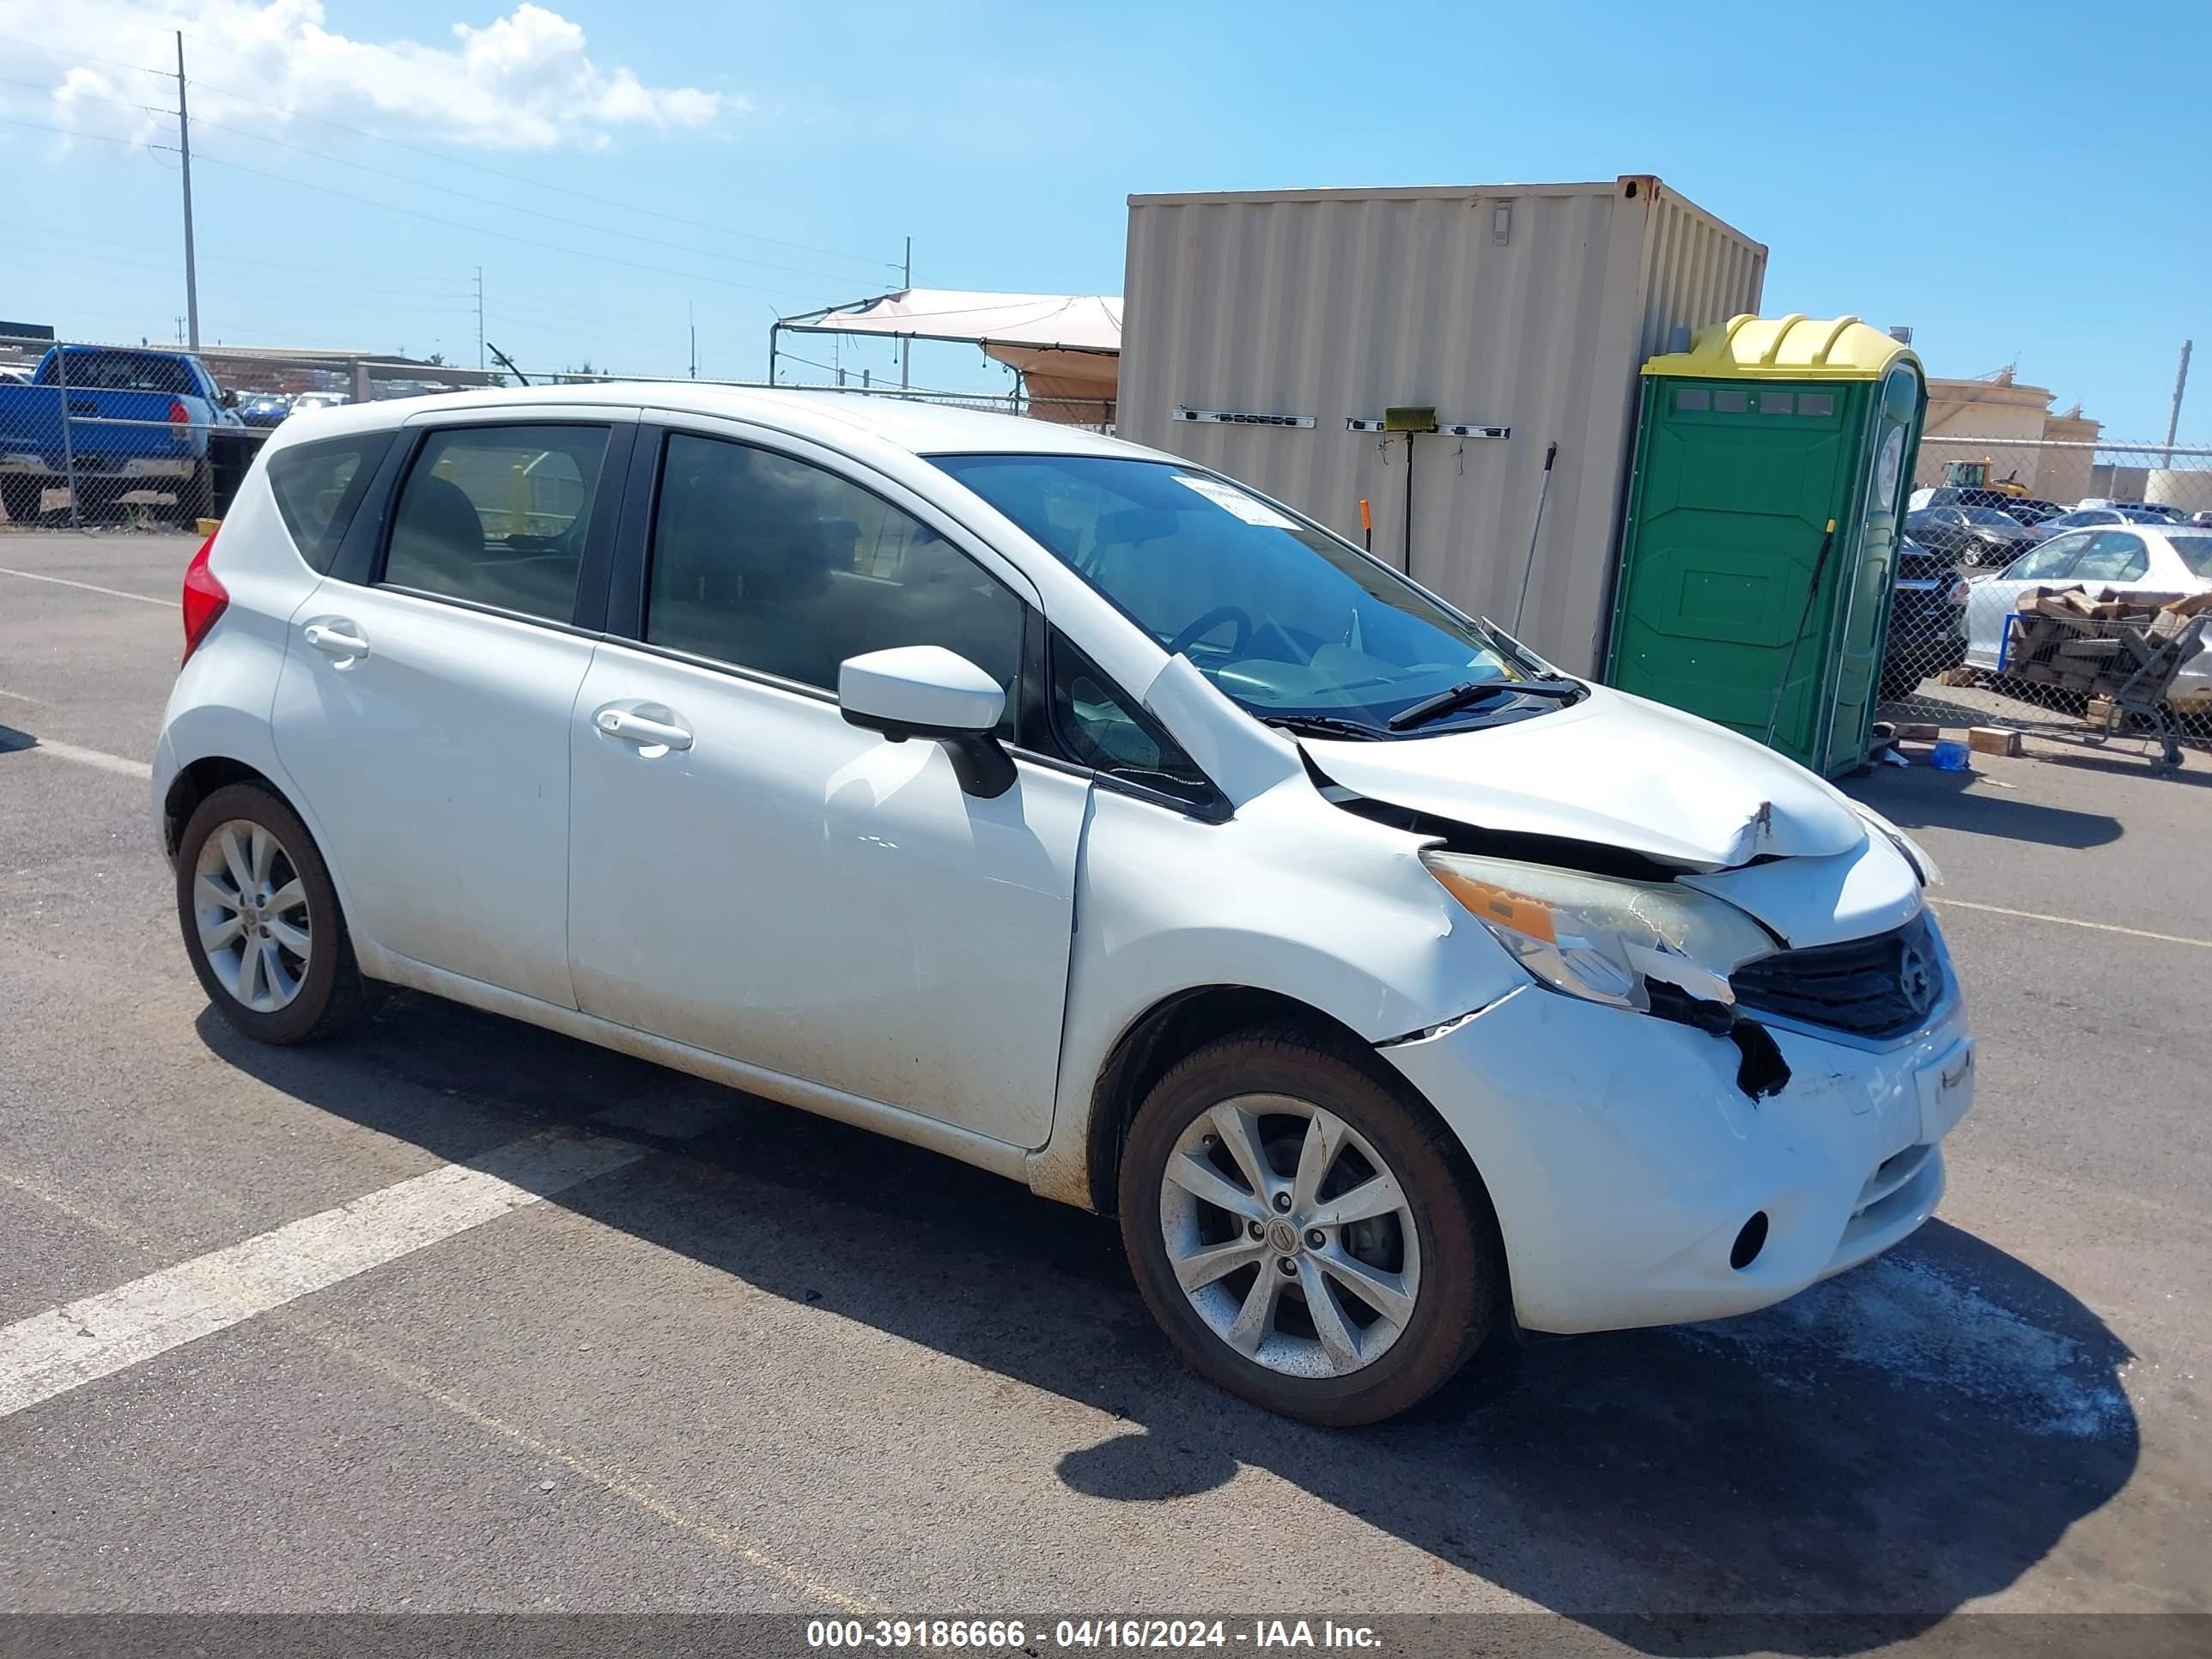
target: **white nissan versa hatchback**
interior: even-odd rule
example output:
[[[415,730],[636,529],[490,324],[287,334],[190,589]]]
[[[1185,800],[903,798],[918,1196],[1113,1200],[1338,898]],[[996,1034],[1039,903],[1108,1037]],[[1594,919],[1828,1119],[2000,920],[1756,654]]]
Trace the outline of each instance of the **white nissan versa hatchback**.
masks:
[[[1713,725],[1570,677],[1284,507],[1172,457],[1036,421],[835,395],[621,385],[494,392],[333,410],[277,429],[184,584],[185,653],[153,775],[187,951],[213,1004],[246,1034],[276,1043],[331,1035],[362,1011],[372,981],[409,986],[646,1057],[996,1170],[1054,1199],[1117,1211],[1138,1287],[1180,1351],[1222,1387],[1293,1417],[1348,1425],[1407,1409],[1500,1332],[1573,1333],[1717,1317],[1768,1305],[1895,1244],[1929,1217],[1944,1182],[1940,1143],[1969,1104],[1973,1053],[1958,983],[1921,893],[1929,866],[1905,836],[1798,766]]]

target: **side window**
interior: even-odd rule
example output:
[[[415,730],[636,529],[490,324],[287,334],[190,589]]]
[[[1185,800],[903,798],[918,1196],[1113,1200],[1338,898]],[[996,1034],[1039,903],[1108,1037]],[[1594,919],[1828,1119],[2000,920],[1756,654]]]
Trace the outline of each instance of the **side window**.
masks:
[[[292,446],[270,455],[266,468],[269,486],[288,532],[308,565],[326,574],[349,526],[395,434],[386,431]]]
[[[677,433],[668,439],[653,540],[645,628],[646,641],[835,692],[842,661],[873,650],[917,644],[939,644],[976,664],[1007,690],[1004,736],[1015,730],[1024,603],[937,532],[854,483],[805,462],[744,444]]]
[[[1218,792],[1186,753],[1147,715],[1137,709],[1089,659],[1055,629],[1050,635],[1053,723],[1063,746],[1075,760],[1095,771],[1194,805],[1211,806],[1219,802]]]
[[[2002,580],[2049,581],[2068,574],[2075,558],[2088,546],[2093,538],[2090,532],[2077,532],[2054,537],[2014,562],[2003,574]]]
[[[2148,557],[2146,545],[2139,536],[2122,531],[2098,532],[2087,550],[2078,558],[2066,574],[2073,580],[2108,582],[2131,582],[2141,579],[2148,571]]]
[[[2212,577],[2212,536],[2183,535],[2169,537],[2169,544],[2193,575],[2199,577]]]
[[[550,425],[448,428],[431,432],[409,470],[398,500],[382,580],[388,584],[566,623],[574,615],[576,583],[609,435],[604,427]]]

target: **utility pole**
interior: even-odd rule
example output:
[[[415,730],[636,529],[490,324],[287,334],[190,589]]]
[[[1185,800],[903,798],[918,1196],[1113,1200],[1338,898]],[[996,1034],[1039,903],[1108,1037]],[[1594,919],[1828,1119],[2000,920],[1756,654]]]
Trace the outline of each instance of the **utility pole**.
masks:
[[[484,336],[484,297],[483,268],[479,264],[475,270],[477,331],[478,348],[478,366],[480,372],[486,368],[486,351]]]
[[[912,341],[909,337],[900,341],[901,388],[903,392],[909,387],[910,356]],[[902,271],[902,292],[910,291],[912,240],[909,234],[905,238]]]
[[[2182,345],[2166,439],[2165,465],[2170,469],[2172,464],[2172,455],[2190,367],[2193,342],[2185,339]]]
[[[184,243],[189,349],[196,353],[201,345],[198,307],[190,148],[183,34],[179,29],[175,32],[178,65],[179,145],[182,189]]]

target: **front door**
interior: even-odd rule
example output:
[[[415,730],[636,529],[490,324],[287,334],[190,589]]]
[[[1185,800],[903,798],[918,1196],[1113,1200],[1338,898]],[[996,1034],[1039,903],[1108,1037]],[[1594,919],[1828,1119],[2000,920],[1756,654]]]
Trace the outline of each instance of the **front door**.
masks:
[[[1072,930],[1074,872],[1090,786],[1078,775],[1024,760],[1014,787],[993,800],[965,795],[941,746],[918,739],[895,744],[844,723],[834,697],[838,663],[892,645],[939,643],[975,662],[1008,689],[1011,734],[1025,614],[1012,577],[947,539],[957,531],[884,480],[860,483],[831,457],[788,441],[744,442],[724,434],[670,434],[661,461],[638,643],[602,643],[569,722],[574,781],[569,941],[579,1005],[587,1012],[790,1078],[912,1111],[1016,1146],[1042,1145],[1050,1126]]]
[[[350,926],[368,942],[415,961],[561,1006],[573,1006],[566,947],[569,720],[594,642],[571,629],[586,539],[600,501],[611,428],[605,422],[517,422],[437,428],[423,438],[398,488],[387,550],[365,583],[326,577],[293,616],[272,717],[276,750],[307,801],[331,862],[343,880]]]
[[[1871,400],[1869,443],[1863,514],[1857,526],[1839,526],[1835,555],[1843,562],[1839,597],[1844,613],[1826,726],[1814,769],[1832,776],[1856,766],[1868,752],[1905,499],[1911,487],[1910,462],[1913,434],[1923,403],[1917,368],[1901,362],[1887,372]]]

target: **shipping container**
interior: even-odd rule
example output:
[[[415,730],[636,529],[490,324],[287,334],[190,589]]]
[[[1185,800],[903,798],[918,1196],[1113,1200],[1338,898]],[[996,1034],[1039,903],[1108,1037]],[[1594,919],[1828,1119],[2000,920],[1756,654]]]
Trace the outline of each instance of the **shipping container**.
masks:
[[[1522,587],[1549,445],[1558,445],[1520,632],[1564,668],[1590,673],[1601,660],[1641,365],[1675,333],[1759,309],[1767,250],[1646,175],[1596,183],[1132,196],[1117,431],[1243,480],[1358,542],[1364,537],[1360,501],[1370,501],[1373,550],[1462,609],[1510,623]],[[1396,410],[1397,424],[1431,409],[1440,430],[1413,435],[1384,427]]]

